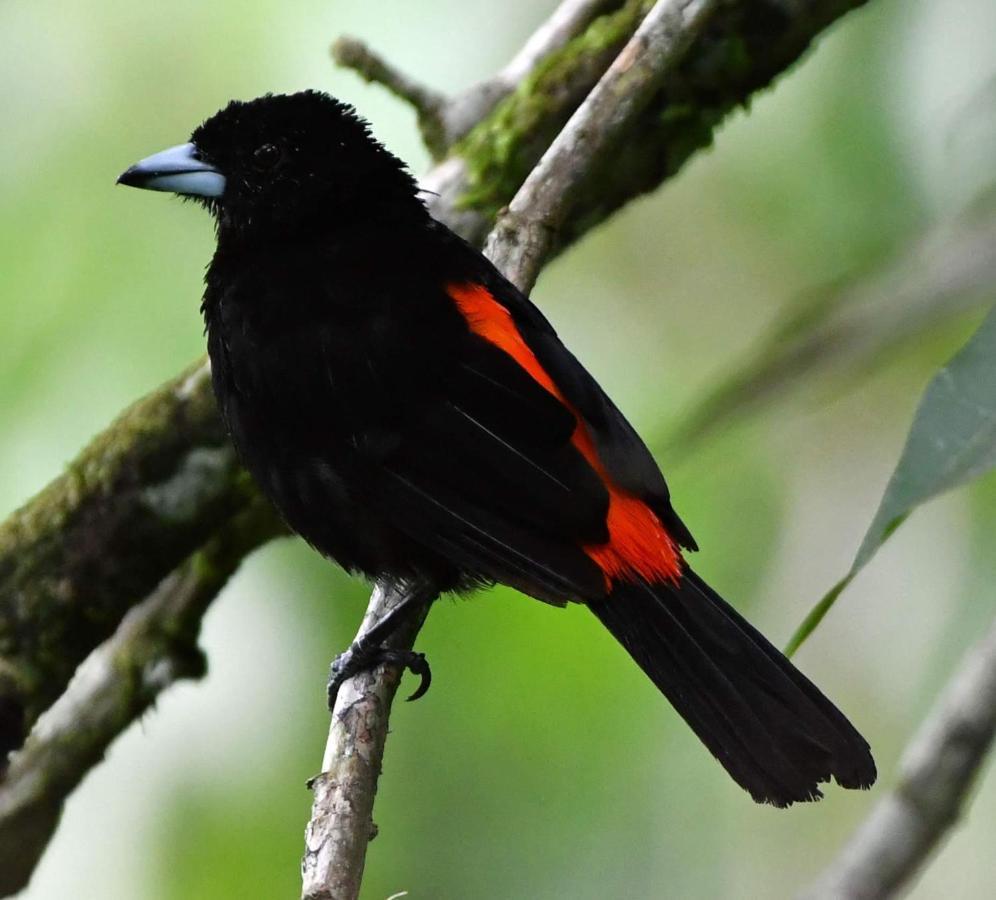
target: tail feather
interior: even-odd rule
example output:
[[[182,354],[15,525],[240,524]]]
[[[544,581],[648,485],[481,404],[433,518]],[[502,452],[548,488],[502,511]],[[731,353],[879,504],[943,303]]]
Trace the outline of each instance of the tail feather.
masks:
[[[618,584],[606,599],[590,607],[664,694],[731,776],[757,801],[781,806],[822,797],[818,785],[833,779],[846,788],[868,788],[877,776],[868,744],[844,716],[803,674],[689,568],[678,584]]]

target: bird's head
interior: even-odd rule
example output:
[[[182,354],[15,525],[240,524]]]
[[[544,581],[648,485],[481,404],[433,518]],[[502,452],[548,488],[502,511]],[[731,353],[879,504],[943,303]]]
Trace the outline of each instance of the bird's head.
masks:
[[[310,91],[289,95],[268,95],[246,102],[234,101],[195,129],[189,141],[143,159],[119,176],[118,183],[147,189],[171,192],[200,201],[216,215],[220,230],[242,235],[291,233],[340,223],[347,226],[364,217],[425,215],[414,180],[402,162],[373,138],[368,125],[351,107],[323,93]]]

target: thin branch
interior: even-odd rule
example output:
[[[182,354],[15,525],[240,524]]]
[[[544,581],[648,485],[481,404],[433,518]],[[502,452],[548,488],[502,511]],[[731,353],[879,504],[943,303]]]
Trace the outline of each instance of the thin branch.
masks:
[[[930,856],[960,818],[969,793],[991,749],[996,731],[996,620],[985,638],[968,652],[937,705],[914,736],[902,758],[898,783],[888,795],[880,800],[834,861],[803,896],[809,900],[874,900],[891,897],[915,878]]]
[[[846,377],[877,364],[905,342],[916,340],[942,321],[992,303],[991,286],[996,280],[996,215],[982,216],[975,210],[931,230],[877,268],[844,283],[823,288],[814,296],[794,297],[748,359],[732,367],[709,391],[688,403],[689,414],[675,425],[668,440],[671,458],[694,451],[702,439],[748,415],[756,414],[818,374]]]
[[[6,777],[0,784],[0,897],[16,893],[26,884],[58,824],[65,801],[91,768],[100,762],[112,741],[155,702],[158,695],[177,680],[203,677],[207,664],[198,645],[201,618],[210,602],[238,566],[245,555],[277,529],[271,508],[260,503],[241,514],[203,549],[166,578],[145,601],[130,609],[114,636],[96,649],[81,665],[65,693],[37,721],[23,748],[12,756]]]
[[[332,58],[338,65],[355,71],[366,81],[380,84],[393,94],[406,101],[415,109],[423,140],[435,160],[441,158],[448,147],[444,117],[448,102],[444,95],[425,86],[405,74],[374,51],[363,41],[347,36],[342,36],[335,41],[331,48]]]
[[[541,266],[556,242],[554,236],[570,212],[575,193],[600,157],[611,150],[656,95],[668,74],[679,62],[718,5],[717,0],[659,0],[634,35],[532,171],[496,225],[486,245],[486,255],[524,292],[531,290]]]
[[[403,73],[360,40],[349,36],[342,36],[333,43],[331,51],[334,60],[338,65],[354,70],[367,81],[381,84],[392,93],[409,103],[420,113],[431,115],[439,115],[447,102],[445,96],[418,82]]]
[[[374,670],[360,673],[340,688],[333,713],[322,765],[322,772],[308,783],[314,792],[312,812],[306,832],[306,850],[302,862],[303,900],[354,900],[359,894],[368,843],[376,833],[372,811],[385,748],[391,705],[401,679],[399,667],[383,665]],[[356,641],[410,596],[407,588],[379,585],[374,589]],[[411,650],[425,614],[394,632],[387,643],[391,648]]]

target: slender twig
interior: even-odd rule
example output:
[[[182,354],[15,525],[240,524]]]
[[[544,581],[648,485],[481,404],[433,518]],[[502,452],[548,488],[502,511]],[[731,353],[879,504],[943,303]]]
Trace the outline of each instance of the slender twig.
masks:
[[[500,270],[524,292],[531,290],[543,261],[555,243],[555,234],[570,211],[574,195],[601,155],[609,151],[649,104],[669,73],[679,62],[718,5],[717,0],[658,0],[629,42],[548,149],[498,221],[487,242],[485,251]]]
[[[968,652],[934,710],[929,714],[908,746],[901,761],[898,782],[888,795],[880,800],[837,857],[803,896],[809,900],[874,900],[891,897],[915,878],[935,849],[959,820],[970,790],[991,749],[996,731],[996,620],[984,639]]]
[[[675,425],[668,439],[670,459],[695,451],[704,437],[746,416],[756,414],[781,396],[820,377],[853,372],[869,365],[905,341],[915,340],[942,321],[992,304],[991,286],[996,282],[996,214],[982,215],[974,209],[933,228],[878,267],[844,283],[836,283],[808,296],[795,297],[787,304],[784,316],[775,322],[747,360],[732,367],[705,395],[690,399],[687,416]]]
[[[405,100],[419,112],[438,117],[447,103],[445,96],[418,82],[401,71],[378,54],[362,41],[350,36],[342,36],[333,43],[331,50],[334,61],[340,66],[354,70],[366,80],[380,84],[397,96]]]
[[[9,769],[0,786],[0,896],[8,896],[24,887],[57,826],[65,800],[92,767],[99,763],[113,740],[152,705],[160,693],[178,680],[202,677],[207,666],[198,644],[200,623],[206,608],[248,552],[277,529],[272,510],[261,502],[239,516],[205,548],[168,576],[145,601],[131,608],[113,637],[97,648],[80,667],[66,692],[39,718],[22,749],[12,756]]]
[[[362,41],[348,36],[342,36],[332,44],[331,53],[334,61],[342,67],[351,69],[367,81],[380,84],[392,93],[410,104],[416,111],[423,141],[435,160],[441,158],[448,147],[444,117],[448,102],[444,95],[418,82],[401,71],[378,54]]]
[[[309,782],[314,792],[312,814],[306,832],[306,851],[302,862],[303,900],[354,900],[359,894],[367,846],[375,833],[372,812],[385,746],[392,702],[402,676],[397,665],[383,665],[374,670],[360,673],[342,686],[337,696],[322,764],[322,772]],[[356,641],[410,596],[407,588],[383,584],[375,587],[357,637]],[[387,642],[389,647],[407,650],[411,648],[424,619],[424,613],[397,630]],[[433,598],[426,596],[427,605]]]

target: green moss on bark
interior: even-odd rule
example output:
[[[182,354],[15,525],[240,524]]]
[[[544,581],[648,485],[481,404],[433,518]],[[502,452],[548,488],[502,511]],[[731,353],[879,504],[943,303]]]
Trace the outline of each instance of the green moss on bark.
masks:
[[[752,97],[795,63],[829,24],[866,0],[750,0],[729,5],[715,15],[631,135],[591,171],[560,236],[560,246],[565,247],[636,196],[654,189],[677,172],[695,152],[711,145],[717,127],[734,108],[748,105]],[[653,3],[632,1],[592,22],[585,32],[551,55],[452,150],[467,164],[466,185],[459,204],[491,222],[513,196],[537,161],[635,29]]]
[[[142,598],[256,494],[237,462],[216,413],[206,365],[199,363],[128,409],[69,464],[66,472],[0,526],[0,756],[19,744],[28,727],[63,689],[80,661],[113,631],[129,607]]]
[[[465,161],[468,169],[467,187],[461,203],[483,212],[491,221],[502,206],[509,201],[544,151],[632,34],[653,4],[652,0],[629,0],[621,8],[596,18],[583,33],[546,57],[512,94],[502,100],[482,123],[470,131],[452,150]]]

